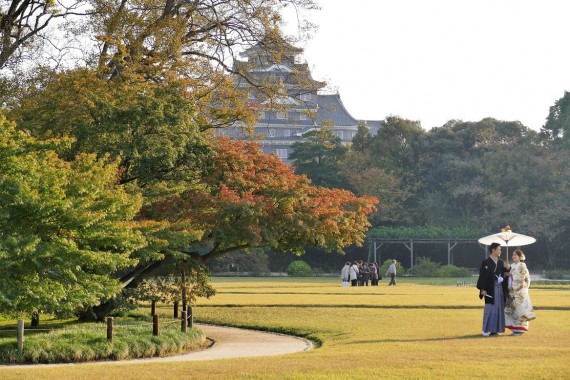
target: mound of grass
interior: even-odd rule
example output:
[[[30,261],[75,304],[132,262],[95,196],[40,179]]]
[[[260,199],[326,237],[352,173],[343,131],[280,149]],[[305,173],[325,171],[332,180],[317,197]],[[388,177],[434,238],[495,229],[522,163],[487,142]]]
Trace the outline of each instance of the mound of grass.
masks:
[[[6,364],[41,363],[60,363],[83,362],[106,360],[121,360],[152,357],[160,357],[188,351],[201,347],[205,341],[203,334],[198,329],[188,329],[186,335],[180,331],[180,321],[173,321],[160,324],[160,336],[152,336],[152,326],[150,322],[131,319],[114,321],[114,332],[112,341],[107,341],[106,332],[106,323],[85,323],[59,328],[52,331],[30,333],[34,330],[26,330],[23,353],[18,352],[15,333],[8,336],[4,334],[0,335],[0,363]]]

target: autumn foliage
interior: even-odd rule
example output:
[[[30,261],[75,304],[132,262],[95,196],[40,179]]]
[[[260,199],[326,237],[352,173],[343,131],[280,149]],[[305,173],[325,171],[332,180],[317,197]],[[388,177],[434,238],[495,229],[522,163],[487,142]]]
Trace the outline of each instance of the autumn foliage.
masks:
[[[212,166],[202,178],[202,186],[147,207],[143,211],[148,217],[168,219],[173,225],[177,224],[200,230],[202,234],[201,247],[208,247],[207,251],[201,251],[200,258],[207,259],[233,250],[260,246],[266,246],[279,251],[301,252],[306,244],[338,252],[350,244],[362,245],[369,223],[366,216],[376,210],[377,199],[373,197],[357,197],[349,191],[312,186],[307,177],[297,175],[275,155],[265,155],[256,143],[219,138],[215,142],[213,148],[215,153]]]

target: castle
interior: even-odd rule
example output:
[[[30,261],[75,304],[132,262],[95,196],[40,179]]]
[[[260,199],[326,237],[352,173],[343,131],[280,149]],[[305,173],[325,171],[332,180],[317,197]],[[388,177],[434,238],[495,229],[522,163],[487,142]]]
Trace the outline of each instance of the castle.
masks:
[[[247,136],[240,127],[229,128],[219,132],[233,138],[242,139],[254,137],[260,144],[265,154],[274,153],[284,161],[289,162],[289,156],[292,151],[292,143],[302,141],[305,133],[328,126],[344,145],[350,144],[357,132],[359,123],[365,124],[373,135],[380,126],[382,121],[360,121],[351,116],[343,104],[339,94],[325,94],[321,91],[325,84],[312,78],[307,63],[298,63],[303,50],[285,42],[285,48],[279,51],[279,59],[275,59],[275,53],[258,44],[244,51],[241,55],[246,60],[234,62],[234,71],[245,74],[236,77],[236,87],[248,93],[248,101],[259,110],[259,116],[252,132]],[[277,96],[268,95],[255,86],[256,83],[277,88]]]

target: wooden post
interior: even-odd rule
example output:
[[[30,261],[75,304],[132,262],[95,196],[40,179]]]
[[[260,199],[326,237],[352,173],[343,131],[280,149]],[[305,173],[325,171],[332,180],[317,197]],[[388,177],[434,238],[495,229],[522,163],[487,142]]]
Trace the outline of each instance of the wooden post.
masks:
[[[17,323],[17,344],[18,350],[21,354],[23,350],[24,336],[24,320],[20,319],[19,319]]]
[[[40,322],[40,316],[39,312],[35,311],[36,312],[32,312],[31,321],[30,327],[38,327]]]
[[[151,302],[151,315],[153,315],[153,317],[156,313],[156,302],[157,301],[153,300]]]
[[[193,311],[191,306],[188,306],[188,313],[187,311],[188,319],[188,325],[191,329],[193,326]]]
[[[159,336],[159,316],[155,314],[154,316],[153,314],[153,336]]]
[[[107,339],[108,341],[112,341],[113,339],[113,317],[108,317],[106,318],[107,322]]]
[[[186,333],[187,331],[187,313],[186,311],[182,311],[181,316],[182,314],[181,325],[181,331],[182,333]]]
[[[174,304],[174,314],[173,316],[175,319],[178,318],[179,314],[179,301],[175,301]]]

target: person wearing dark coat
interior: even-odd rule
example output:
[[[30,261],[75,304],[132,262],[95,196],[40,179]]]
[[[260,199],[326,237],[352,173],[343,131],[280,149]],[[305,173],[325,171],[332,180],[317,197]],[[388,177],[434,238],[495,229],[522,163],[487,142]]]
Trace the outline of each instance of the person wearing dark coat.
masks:
[[[492,243],[489,247],[489,257],[483,261],[480,267],[478,280],[476,285],[479,290],[479,298],[485,301],[482,332],[483,336],[496,335],[505,332],[505,318],[504,309],[508,291],[508,282],[506,279],[510,266],[500,259],[501,253],[501,247],[499,243]]]

